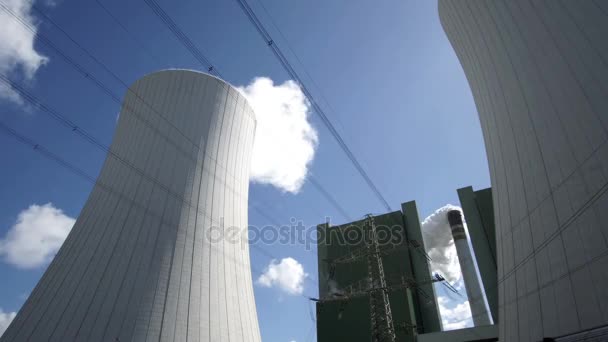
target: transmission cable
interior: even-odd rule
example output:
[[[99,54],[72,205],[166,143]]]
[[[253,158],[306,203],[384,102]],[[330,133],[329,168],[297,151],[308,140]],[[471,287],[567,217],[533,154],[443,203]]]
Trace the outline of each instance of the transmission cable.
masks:
[[[104,144],[98,139],[84,129],[79,126],[57,110],[45,104],[18,84],[11,82],[5,75],[0,74],[0,81],[17,91],[23,98],[35,108],[37,108],[51,117],[73,133],[82,138],[109,155],[113,157],[126,166],[160,187],[174,197],[182,201],[187,205],[193,207],[189,201],[173,191],[167,186],[159,181],[155,178],[147,174],[142,170],[117,154],[108,146]],[[237,191],[223,179],[218,176],[216,172],[212,175],[208,169],[206,172],[228,189],[236,196],[242,199],[244,195]],[[251,205],[252,209],[262,216],[269,220],[279,229],[282,225],[275,219],[258,206],[252,203]],[[277,258],[265,249],[254,244],[249,244],[260,253],[272,260]],[[216,165],[222,165],[215,159],[211,161]],[[204,166],[201,166],[201,172],[205,172]],[[316,282],[315,277],[309,280]],[[202,211],[198,213],[207,216]],[[135,113],[130,111],[129,113],[136,115]]]
[[[22,87],[12,82],[3,75],[0,75],[0,80],[9,86],[14,88],[29,102],[36,108],[41,109],[73,132],[109,154],[114,154],[111,150],[97,139],[77,125],[55,110],[45,105]],[[12,16],[40,39],[43,43],[51,48],[71,66],[92,82],[98,87],[115,102],[120,105],[121,102],[118,96],[111,91],[108,87],[82,66],[65,54],[47,38],[35,30],[29,25],[23,19],[8,8],[0,1],[0,7],[6,12]],[[127,91],[133,94],[145,105],[196,147],[201,148],[176,127],[158,111],[148,103],[138,94],[128,87],[126,83],[86,49],[81,45],[56,23],[51,19],[39,8],[34,5],[34,9],[56,27],[91,58],[127,89]],[[140,120],[159,135],[163,136],[167,142],[174,146],[177,150],[185,155],[191,156],[168,137],[153,126],[148,120],[129,108],[125,108]],[[279,228],[278,222],[257,206],[253,205],[253,209],[263,217],[269,219]],[[255,245],[251,245],[265,256],[270,257],[272,256],[261,247]],[[132,167],[129,162],[115,155],[123,164]],[[216,160],[213,160],[215,164],[225,169],[223,165]],[[337,203],[330,197],[325,196],[332,204]],[[205,156],[210,159],[214,158],[205,152]],[[326,191],[322,191],[323,196],[329,193]],[[339,211],[345,211],[338,205]],[[233,177],[229,170],[225,171]],[[135,170],[141,174],[142,170]],[[122,106],[128,107],[127,103]],[[239,197],[243,194],[237,194]]]
[[[30,138],[16,131],[5,123],[0,120],[0,131],[6,135],[11,136],[20,143],[31,148],[39,154],[65,168],[71,172],[91,183],[116,196],[123,200],[130,202],[135,206],[145,211],[146,207],[125,195],[121,192],[102,182],[97,178],[64,159],[47,148],[42,144],[37,142]],[[199,214],[208,219],[213,223],[220,224],[220,222],[214,221],[211,217],[183,199],[177,198],[183,203],[193,209]],[[176,228],[174,224],[169,223],[156,213],[149,213],[150,216],[159,219],[162,224]],[[166,190],[168,187],[161,183],[157,185],[170,195],[172,195],[171,190]],[[235,263],[239,263],[243,266],[249,266],[227,255],[223,255]],[[256,269],[253,265],[248,265],[260,275],[264,273]],[[210,244],[210,248],[214,248],[219,252],[224,253],[217,248],[219,247],[214,247]],[[312,297],[301,294],[308,299]]]
[[[94,0],[100,8],[101,7],[106,14],[125,32],[129,35],[132,40],[152,59],[156,62],[161,65],[166,64],[160,61],[162,60],[155,54],[144,44],[131,32],[127,28],[100,0]]]
[[[112,92],[108,86],[107,86],[82,66],[65,54],[45,36],[32,27],[21,17],[8,8],[0,1],[0,7],[23,25],[27,29],[34,34],[37,38],[54,51],[69,65],[81,74],[84,78],[89,80],[100,89],[116,103],[125,107],[129,106],[121,102],[118,95]],[[33,4],[33,8],[49,22],[58,29],[72,42],[77,46],[90,58],[107,72],[130,93],[137,97],[137,99],[158,116],[162,120],[173,128],[177,132],[200,151],[200,146],[180,130],[169,120],[132,89],[120,77],[73,38],[59,25],[49,17],[37,6]],[[181,153],[189,156],[189,153],[180,146],[172,141],[171,138],[159,131],[145,118],[136,114],[139,119],[151,128],[161,135]],[[234,178],[234,176],[230,170],[226,170],[227,174]],[[268,218],[268,214],[260,212],[262,216]],[[326,197],[329,202],[333,204],[331,197]],[[325,196],[328,192],[324,191],[320,193]],[[255,211],[260,211],[262,210],[254,206]],[[113,16],[114,20],[119,22],[117,18]],[[224,165],[218,164],[221,167],[225,169]],[[337,207],[338,211],[344,211],[338,207]],[[206,157],[213,159],[210,155]],[[277,221],[273,219],[272,221],[276,223]]]
[[[262,0],[255,0],[261,7],[263,11],[269,19],[271,24],[276,30],[279,34],[279,35],[285,43],[285,45],[297,62],[300,65],[301,69],[310,81],[313,87],[316,88],[321,100],[322,100],[332,113],[336,114],[336,111],[331,104],[327,99],[323,93],[321,87],[316,83],[314,79],[308,71],[305,65],[293,48],[289,41],[278,25],[268,9],[267,9]],[[353,140],[351,136],[346,129],[339,116],[335,114],[335,119],[338,125],[342,127],[343,133],[347,135],[347,137]]]
[[[0,132],[12,137],[20,143],[31,148],[47,159],[52,161],[65,168],[69,171],[81,177],[87,181],[120,198],[129,202],[134,206],[146,211],[146,207],[111,187],[103,183],[99,180],[52,152],[44,146],[29,138],[19,133],[4,123],[0,121]],[[226,255],[224,250],[209,244],[210,248],[224,256],[223,260],[227,260],[234,265],[239,265],[251,270],[253,276],[257,277],[261,276],[265,273],[252,264],[245,264],[242,260],[237,260],[234,256]],[[149,216],[158,219],[161,225],[177,229],[179,228],[171,223],[164,220],[161,216],[156,213],[147,212]],[[313,297],[299,292],[298,296],[304,298],[307,302]],[[16,328],[20,330],[22,327]],[[48,290],[48,287],[43,290]]]
[[[6,76],[0,74],[0,81],[18,92],[20,96],[34,107],[45,113],[78,136],[84,139],[102,151],[113,157],[127,167],[135,171],[143,177],[157,185],[174,197],[182,201],[187,205],[192,206],[189,201],[173,191],[167,186],[159,181],[155,178],[147,174],[142,170],[117,154],[108,146],[106,145],[58,111],[45,104],[19,85],[10,81]],[[235,196],[242,198],[245,196],[237,191],[216,174],[212,174],[207,170],[206,172],[223,185],[227,187]],[[282,227],[280,223],[262,209],[255,205],[250,206],[261,215],[271,221],[277,228]],[[252,243],[251,246],[262,254],[270,259],[276,259],[276,257],[263,248]],[[79,170],[77,173],[86,178],[90,178],[90,176],[84,176]],[[218,161],[214,160],[214,165],[219,165]],[[207,215],[204,212],[198,212],[203,215]],[[205,172],[203,165],[201,172]]]
[[[221,73],[215,68],[213,64],[188,37],[183,31],[159,5],[155,0],[143,0],[146,4],[169,29],[173,34],[186,48],[202,66],[206,68],[209,73],[213,73],[223,79]]]
[[[382,195],[371,179],[327,116],[314,99],[312,95],[305,86],[302,80],[291,66],[288,61],[273,41],[268,33],[259,21],[247,3],[242,0],[237,0],[246,14],[267,43],[284,68],[293,80],[298,83],[314,110],[319,116],[322,122],[328,129],[338,143],[340,147],[374,193],[388,211],[392,211],[389,204]],[[170,30],[175,36],[192,54],[202,65],[214,71],[220,76],[219,72],[188,37],[177,25],[155,0],[143,0]]]
[[[171,145],[184,155],[192,162],[194,162],[191,154],[178,144],[173,141],[168,135],[163,133],[159,130],[146,118],[139,114],[126,103],[122,103],[116,94],[113,93],[109,88],[83,67],[68,56],[61,52],[48,38],[32,29],[25,21],[0,2],[0,7],[24,25],[29,30],[33,33],[46,45],[50,47],[57,53],[70,65],[82,74],[85,78],[90,80],[115,102],[134,115],[157,134],[161,136]],[[41,109],[49,114],[58,121],[96,146],[107,152],[109,151],[109,147],[102,144],[69,120],[55,110],[46,106],[23,88],[17,84],[12,82],[5,76],[0,74],[0,81],[2,81],[10,87],[14,87],[18,92],[36,108]],[[118,81],[123,85],[128,92],[133,94],[139,100],[195,147],[200,151],[200,145],[197,144],[179,129],[169,120],[147,102],[137,93],[127,86],[125,82],[121,79],[106,66],[83,47],[58,25],[47,16],[38,8],[34,5],[35,9],[64,34],[98,64],[100,65]],[[232,172],[216,160],[205,151],[204,158],[210,159],[219,166],[225,170],[227,175],[235,178]],[[263,212],[258,206],[252,205],[253,209],[260,212],[263,217],[270,217],[267,213]],[[277,220],[271,219],[273,223],[277,224]]]
[[[249,5],[245,0],[236,0],[245,14],[261,36],[285,70],[294,81],[297,82],[303,92],[309,101],[315,112],[320,118],[322,122],[330,132],[348,158],[378,199],[390,213],[392,209],[386,200],[348,146],[325,113],[315,100],[311,93],[285,56],[255,14]]]

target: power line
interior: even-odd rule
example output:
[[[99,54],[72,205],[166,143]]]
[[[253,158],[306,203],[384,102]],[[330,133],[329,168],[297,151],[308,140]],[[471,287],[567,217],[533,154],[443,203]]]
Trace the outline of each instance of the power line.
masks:
[[[136,171],[143,177],[149,178],[150,181],[158,185],[166,191],[171,191],[168,187],[156,179],[146,174],[140,169],[129,162],[112,151],[110,147],[104,144],[88,132],[80,127],[75,123],[56,110],[48,106],[43,103],[20,86],[9,81],[4,75],[0,74],[0,81],[16,90],[21,96],[33,106],[41,110],[57,121],[65,127],[73,132],[104,152],[118,160],[126,166]],[[278,228],[282,225],[267,213],[256,205],[251,205],[252,208],[261,215],[269,220]],[[226,186],[235,196],[243,198],[242,194],[238,192],[215,174],[211,176],[217,181]],[[261,247],[253,244],[251,246],[256,249],[262,254],[270,259],[276,259],[276,257]],[[91,181],[95,181],[94,177],[88,176],[81,171],[74,167],[64,165],[76,173],[86,178]],[[215,165],[221,165],[217,160],[213,160]],[[209,171],[206,172],[211,175]],[[202,170],[204,172],[204,166]]]
[[[141,49],[153,60],[160,64],[164,64],[158,56],[148,49],[145,44],[142,43],[134,34],[129,31],[125,25],[123,25],[119,19],[99,0],[94,0],[100,8],[101,7],[106,14],[125,32],[129,35],[132,40],[138,44]]]
[[[201,65],[206,68],[209,73],[213,73],[222,78],[223,78],[219,71],[215,68],[213,64],[188,37],[183,31],[159,5],[155,0],[143,0],[146,4],[156,15],[170,30],[173,34],[188,50]]]
[[[58,24],[48,16],[37,6],[33,4],[33,8],[50,23],[59,30],[73,43],[97,64],[101,67],[128,92],[132,94],[163,121],[178,133],[191,144],[200,150],[200,146],[176,126],[161,113],[141,97],[138,93],[131,89],[127,83],[83,46],[70,35]],[[108,87],[90,72],[65,54],[45,36],[38,32],[19,16],[1,3],[0,7],[20,22],[46,45],[53,49],[57,53],[70,65],[78,71],[87,79],[91,80],[99,87],[119,105],[123,105],[119,96],[110,91]]]
[[[516,271],[515,270],[514,268],[514,270],[510,270],[512,271],[508,273],[505,277],[506,278],[510,276],[512,272]],[[520,266],[522,265],[527,261],[529,260],[523,260],[521,264],[520,262],[520,265],[517,266]],[[275,44],[268,44],[271,45],[277,45]],[[505,278],[501,279],[504,280],[504,279]],[[518,268],[520,267],[515,267]]]
[[[144,171],[135,166],[112,151],[110,147],[104,144],[98,139],[84,129],[79,126],[57,110],[45,104],[18,84],[12,82],[5,76],[0,73],[0,81],[16,91],[29,103],[34,107],[39,109],[68,129],[73,133],[82,138],[109,155],[115,158],[126,166],[134,170],[143,177],[158,185],[164,190],[169,191],[169,187],[161,183],[156,179],[144,173]],[[217,176],[217,174],[211,174],[209,170],[205,170],[204,166],[201,166],[201,171],[206,172],[228,189],[237,197],[243,198],[243,194],[239,193],[223,179]],[[282,226],[278,221],[255,204],[250,204],[251,208],[267,219],[278,228]],[[276,257],[261,247],[251,243],[251,246],[262,254],[270,259],[276,259]],[[215,165],[222,167],[220,162],[213,158],[209,157]],[[134,111],[128,111],[139,119],[141,117]],[[316,282],[316,278],[312,277],[311,281]],[[184,202],[188,205],[190,204],[184,198]],[[180,195],[173,193],[174,197]],[[78,172],[81,176],[83,172]],[[205,153],[204,158],[208,157]],[[94,178],[87,176],[91,178],[94,182]]]
[[[10,81],[6,76],[0,74],[0,81],[13,89],[34,107],[49,115],[53,119],[72,132],[90,143],[102,151],[115,158],[128,167],[138,172],[143,176],[150,178],[149,180],[153,182],[159,181],[146,174],[140,169],[114,152],[111,148],[96,138],[86,130],[55,109],[45,104],[26,90],[20,85]],[[221,182],[237,196],[243,196],[216,175],[212,175],[215,179]],[[217,160],[205,155],[204,158],[209,158],[215,165],[223,167]],[[128,113],[133,115],[137,118],[141,120],[141,116],[134,111],[128,110]],[[148,127],[158,134],[159,130],[151,126]],[[170,189],[163,184],[160,185],[165,188]],[[178,145],[172,142],[176,149]],[[203,165],[201,171],[205,171]],[[189,154],[189,159],[193,159]]]
[[[111,154],[109,147],[104,145],[90,134],[65,117],[55,110],[46,106],[30,94],[23,88],[4,77],[1,77],[3,82],[19,91],[21,95],[35,107],[41,109],[49,114],[55,119],[75,133],[107,153]],[[117,103],[121,103],[119,97],[111,91],[108,87],[82,66],[65,54],[43,35],[37,32],[21,18],[0,2],[0,6],[39,38],[46,45],[50,47],[70,65],[101,89],[107,95]],[[185,138],[198,148],[201,148],[193,142],[159,112],[151,106],[138,94],[130,89],[126,83],[72,37],[40,9],[37,7],[33,8],[62,32],[71,41],[87,54],[90,58],[98,64],[116,80],[124,86],[128,92],[132,93],[163,120],[169,124]],[[144,118],[138,115],[135,111],[130,111],[134,114],[145,124],[162,136],[179,151],[188,156],[187,152],[181,150],[178,145],[155,128]],[[344,211],[328,192],[324,190],[320,184],[316,183],[316,188],[340,211],[344,214]],[[275,258],[266,252],[260,247],[252,245],[255,248],[260,250],[266,257]],[[258,211],[264,217],[269,218],[270,216],[254,206],[254,210]],[[128,161],[121,160],[125,165],[130,166]],[[215,160],[215,163],[221,167],[225,167]],[[277,221],[270,219],[278,226]],[[114,16],[113,19],[118,20]]]
[[[325,113],[315,100],[311,93],[307,88],[304,83],[260,21],[249,5],[245,0],[236,0],[243,11],[254,26],[285,70],[293,80],[297,82],[310,103],[314,110],[320,118],[322,122],[328,129],[350,161],[363,178],[378,199],[389,212],[393,210],[357,159]]]
[[[353,220],[349,215],[343,208],[334,198],[329,192],[325,190],[325,189],[311,173],[308,178],[308,181],[335,207],[344,218],[348,220],[348,222],[352,222]]]
[[[308,90],[299,76],[291,66],[288,61],[273,41],[268,33],[259,21],[247,3],[242,0],[237,0],[246,14],[259,32],[263,37],[292,79],[298,83],[314,109],[344,152],[376,196],[382,203],[388,211],[392,211],[389,205],[364,169],[334,126]],[[215,71],[217,75],[220,75],[219,71],[213,65],[161,7],[155,0],[143,0],[170,30],[174,35],[199,62],[210,71]]]
[[[38,32],[30,25],[24,19],[0,2],[0,7],[31,32],[41,41],[55,52],[69,65],[99,88],[116,103],[128,109],[128,104],[121,102],[118,95],[112,92],[109,87],[102,82],[86,69],[64,53],[44,35]],[[139,94],[129,87],[127,83],[71,36],[58,24],[45,14],[44,11],[35,5],[32,7],[50,23],[60,31],[73,43],[78,47],[90,58],[112,76],[116,81],[122,85],[127,92],[132,94],[163,121],[199,150],[200,146],[186,135],[161,113],[144,99]],[[167,135],[159,131],[151,125],[148,119],[141,116],[132,111],[138,118],[157,133],[163,136],[167,142],[174,146],[177,150],[191,159],[189,153],[182,148],[179,144],[175,144]],[[327,198],[333,206],[335,202],[331,196],[327,197],[328,192],[322,189],[321,194]],[[269,216],[256,206],[252,207],[264,217],[268,218]],[[234,178],[234,176],[230,170],[226,170],[226,174]],[[112,15],[113,19],[120,24],[119,19]],[[337,211],[343,211],[338,204]],[[278,226],[279,226],[274,219],[270,220]],[[221,167],[225,169],[224,165],[218,164]],[[123,24],[119,25],[126,30]],[[210,156],[205,156],[211,159],[214,159]],[[109,11],[104,7],[107,12]]]
[[[28,147],[31,147],[35,152],[67,169],[69,171],[108,192],[120,198],[129,202],[142,210],[146,210],[146,206],[139,203],[119,191],[104,183],[99,179],[93,176],[51,151],[42,144],[37,142],[30,138],[16,131],[5,123],[0,120],[0,131],[6,135],[11,136],[20,143]],[[182,198],[177,199],[211,221],[212,223],[219,224],[219,222],[215,221],[209,216]],[[165,220],[158,214],[148,211],[149,215],[160,220],[161,224],[176,228],[175,225]],[[163,183],[157,184],[164,191],[171,196],[177,196],[171,193]],[[248,266],[230,256],[224,255],[226,257],[236,263],[238,263],[242,266]],[[264,273],[256,269],[253,265],[249,265],[254,271],[260,275]],[[299,295],[308,299],[311,297],[303,294]],[[210,244],[210,248],[215,248],[218,252],[219,249]]]
[[[51,159],[62,165],[77,174],[94,183],[95,183],[95,179],[81,170],[66,162],[43,147],[22,136],[15,136],[21,143],[31,144],[34,149]],[[61,121],[75,132],[79,134],[92,143],[105,150],[108,154],[112,154],[110,150],[102,145],[86,132],[81,129],[69,121],[70,120],[64,121],[65,118],[57,117],[59,121]],[[313,185],[323,193],[329,199],[333,198],[319,186],[317,187],[318,183],[314,182]],[[104,69],[113,75],[116,79],[120,80],[117,76],[104,66]],[[331,203],[340,208],[339,204],[334,199]],[[91,55],[89,56],[102,65],[104,65]],[[85,73],[85,77],[91,79],[89,73]],[[120,81],[124,86],[128,88],[124,82]],[[254,248],[259,248],[263,251],[260,247],[253,245]],[[347,217],[343,210],[340,212]],[[46,15],[45,17],[50,21],[52,21]],[[67,35],[66,31],[60,30],[65,34]],[[270,257],[273,256],[269,254],[264,254]],[[185,205],[191,205],[189,204],[184,201]],[[76,41],[72,40],[75,43],[80,46]],[[162,187],[162,183],[157,185]],[[114,157],[119,158],[119,157],[114,155]],[[252,269],[255,270],[255,269],[252,265]],[[11,85],[15,86],[12,82]],[[168,187],[164,190],[167,191]],[[7,127],[1,127],[4,129]],[[146,176],[143,173],[142,176]]]
[[[17,91],[29,102],[36,108],[40,109],[47,113],[62,124],[94,145],[109,154],[110,149],[56,110],[45,105],[23,87],[10,81],[6,76],[0,74],[0,80]],[[75,44],[106,71],[111,74],[113,78],[123,85],[127,92],[131,93],[148,108],[152,111],[162,120],[169,125],[185,139],[200,151],[200,146],[180,130],[169,120],[134,91],[118,76],[86,49],[81,45],[56,23],[34,5],[34,9],[62,32],[71,41]],[[100,81],[91,73],[68,56],[66,55],[47,38],[43,35],[37,32],[20,17],[0,2],[0,7],[24,25],[29,30],[33,33],[46,45],[50,47],[64,59],[67,63],[78,71],[87,79],[91,81],[96,85],[117,104],[121,105],[120,99],[104,84]],[[142,122],[156,133],[162,137],[179,152],[180,152],[189,160],[194,163],[195,161],[189,152],[184,150],[180,145],[176,143],[166,134],[157,129],[148,119],[141,115],[126,103],[122,103],[123,108],[127,110],[134,115]],[[217,165],[225,170],[226,174],[234,178],[233,173],[211,156],[204,152],[204,157],[212,160]],[[257,206],[252,205],[253,209],[260,212],[262,216],[267,218],[271,217]],[[280,227],[276,219],[271,219],[271,222]],[[224,184],[230,189],[235,192],[228,184]]]
[[[58,164],[96,186],[118,197],[122,200],[125,200],[141,210],[146,211],[146,214],[159,220],[159,224],[169,228],[178,229],[178,226],[165,220],[162,216],[157,213],[147,211],[146,206],[139,203],[96,178],[57,155],[41,144],[19,133],[4,123],[0,121],[0,133],[13,137],[20,143],[32,149],[44,157]],[[251,270],[254,276],[260,276],[265,273],[261,271],[252,264],[246,264],[241,260],[239,260],[232,256],[226,255],[225,251],[209,243],[209,247],[224,256],[224,260],[226,260],[233,265],[239,265]],[[297,294],[308,302],[311,297],[302,293],[303,294]],[[47,286],[44,291],[51,290]],[[211,220],[206,214],[202,214]],[[56,292],[51,295],[56,295]],[[197,208],[191,207],[197,210]]]
[[[55,120],[106,153],[113,155],[127,165],[133,167],[129,162],[114,154],[111,149],[58,111],[46,105],[20,85],[10,81],[5,75],[0,74],[0,81],[17,91],[23,98],[35,107],[50,115]],[[200,151],[200,146],[192,140],[168,120],[158,111],[148,103],[137,93],[127,86],[124,81],[74,39],[39,8],[34,9],[56,27],[91,58],[100,65],[140,101],[178,132]],[[70,65],[82,73],[88,79],[92,81],[117,103],[121,104],[118,96],[114,94],[101,82],[97,78],[66,55],[47,38],[34,30],[20,17],[0,2],[0,7],[24,25],[57,53]],[[178,144],[151,124],[149,120],[138,113],[126,103],[122,103],[123,107],[157,134],[163,137],[166,141],[194,163],[193,157]],[[258,206],[251,205],[252,209],[270,221],[278,228],[281,224]],[[208,158],[218,166],[224,169],[229,176],[236,177],[227,168],[205,152],[203,158]],[[275,259],[272,255],[257,245],[251,245],[270,259]],[[236,195],[242,197],[243,195],[237,192],[223,180],[214,176]]]
[[[324,95],[322,91],[320,86],[316,83],[313,77],[311,76],[303,62],[293,48],[289,42],[289,41],[278,25],[273,17],[264,4],[262,0],[256,0],[270,21],[271,25],[276,29],[282,39],[285,43],[285,45],[297,62],[300,65],[301,69],[310,81],[313,87],[316,88],[321,99],[329,109],[329,111],[335,114],[337,112],[336,111],[331,104]],[[342,127],[343,133],[347,135],[347,137],[353,140],[346,129],[339,116],[335,115],[335,121]]]

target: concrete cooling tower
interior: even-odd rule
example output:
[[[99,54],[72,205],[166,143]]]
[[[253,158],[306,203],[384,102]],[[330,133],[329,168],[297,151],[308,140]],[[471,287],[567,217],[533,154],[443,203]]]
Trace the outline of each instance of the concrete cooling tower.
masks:
[[[549,338],[576,340],[598,335],[598,329],[608,330],[608,224],[608,31],[608,2],[588,0],[568,1],[563,0],[457,1],[439,0],[439,13],[441,22],[466,74],[477,107],[489,162],[496,226],[499,335],[501,341],[537,341]]]
[[[148,75],[133,84],[125,98],[111,148],[95,185],[70,234],[39,282],[3,336],[0,342],[44,341],[260,341],[260,337],[252,285],[247,237],[249,168],[256,122],[253,112],[242,95],[226,82],[202,73],[183,70],[167,70]]]

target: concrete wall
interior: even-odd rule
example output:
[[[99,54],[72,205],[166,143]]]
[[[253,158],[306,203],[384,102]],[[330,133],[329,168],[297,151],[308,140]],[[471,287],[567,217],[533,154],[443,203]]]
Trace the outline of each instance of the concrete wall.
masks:
[[[443,329],[439,310],[436,298],[437,298],[434,285],[430,283],[431,275],[429,264],[426,257],[420,253],[426,251],[424,244],[419,216],[415,201],[409,201],[401,205],[405,229],[408,240],[420,246],[417,250],[410,250],[412,267],[413,273],[417,281],[422,282],[430,282],[420,285],[421,290],[433,298],[427,298],[418,294],[416,297],[418,303],[417,308],[422,327],[419,331],[426,333],[440,331]]]
[[[495,226],[492,205],[491,188],[475,191],[470,186],[464,188],[458,189],[458,194],[467,226],[470,240],[476,260],[488,305],[494,322],[498,323],[498,297],[497,276]]]
[[[126,95],[111,148],[92,192],[66,241],[2,338],[2,342],[23,341],[260,341],[250,269],[248,244],[246,238],[249,165],[256,121],[252,111],[242,96],[230,85],[213,77],[193,71],[173,70],[154,73],[137,81]],[[213,238],[218,233],[230,229],[238,236],[231,240]]]
[[[473,92],[485,141],[491,175],[496,226],[499,295],[499,315],[500,339],[506,341],[535,341],[547,336],[558,336],[608,323],[608,242],[608,198],[606,194],[608,175],[608,10],[608,2],[587,0],[571,1],[455,1],[439,0],[439,14],[446,33],[456,51]]]

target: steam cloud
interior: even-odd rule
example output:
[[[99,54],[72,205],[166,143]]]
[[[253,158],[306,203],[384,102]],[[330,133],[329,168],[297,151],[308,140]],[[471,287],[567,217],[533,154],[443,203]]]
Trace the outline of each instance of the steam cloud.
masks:
[[[253,151],[250,180],[257,182],[272,185],[286,192],[297,193],[305,181],[309,166],[313,159],[318,141],[318,136],[316,131],[309,122],[310,105],[300,88],[295,82],[289,80],[279,85],[275,85],[271,79],[264,77],[254,79],[248,86],[238,88],[248,100],[255,113],[257,121],[256,133]]]
[[[19,213],[16,222],[8,231],[5,237],[0,239],[0,256],[7,263],[22,269],[30,269],[40,267],[45,265],[51,261],[54,255],[59,249],[75,223],[75,219],[64,214],[62,210],[57,208],[51,203],[41,205],[33,204]]]
[[[27,81],[31,81],[39,68],[48,62],[48,58],[42,55],[34,49],[34,41],[37,29],[35,20],[31,14],[31,10],[34,0],[11,0],[7,1],[3,1],[3,5],[11,11],[0,10],[0,53],[0,73],[4,75],[21,76]],[[0,98],[20,105],[23,104],[23,100],[17,92],[9,85],[2,82],[0,85]],[[13,15],[22,19],[33,31],[28,30],[25,26],[14,18]]]
[[[449,204],[440,208],[423,220],[421,225],[425,246],[431,259],[430,265],[432,273],[439,273],[445,277],[449,282],[453,284],[462,278],[461,271],[456,250],[447,218],[447,212],[454,209],[459,210],[462,208]]]

